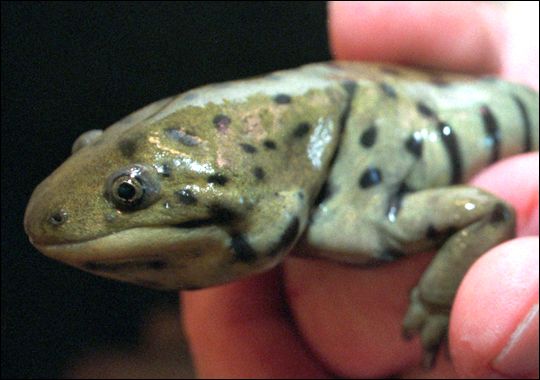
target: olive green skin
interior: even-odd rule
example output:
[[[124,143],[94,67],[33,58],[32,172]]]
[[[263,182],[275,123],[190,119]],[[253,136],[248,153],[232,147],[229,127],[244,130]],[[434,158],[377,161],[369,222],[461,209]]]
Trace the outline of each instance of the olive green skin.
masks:
[[[248,80],[211,85],[153,103],[104,130],[87,132],[75,142],[72,156],[35,189],[26,211],[25,228],[33,244],[46,255],[102,276],[163,289],[193,289],[219,284],[268,269],[278,264],[300,236],[315,249],[303,253],[352,264],[372,264],[435,248],[440,251],[411,294],[411,305],[403,325],[406,334],[420,333],[426,353],[425,362],[428,366],[448,326],[448,313],[460,281],[474,260],[493,246],[514,236],[515,212],[507,203],[477,188],[460,185],[484,167],[501,158],[538,148],[538,94],[526,87],[491,78],[472,78],[460,75],[414,70],[396,66],[340,62],[309,65]]]

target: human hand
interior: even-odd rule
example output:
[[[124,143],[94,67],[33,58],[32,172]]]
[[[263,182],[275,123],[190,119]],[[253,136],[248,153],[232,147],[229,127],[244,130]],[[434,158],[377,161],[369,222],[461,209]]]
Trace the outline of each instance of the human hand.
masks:
[[[436,368],[429,372],[412,370],[420,362],[421,350],[417,341],[407,342],[400,339],[401,320],[407,307],[407,295],[430,260],[425,254],[367,271],[323,261],[288,258],[282,268],[224,286],[182,294],[185,325],[196,367],[201,377],[330,377],[334,375],[350,377],[379,377],[410,371],[406,377],[455,377],[454,368],[441,356]],[[530,43],[538,30],[520,36],[520,23],[509,22],[506,27],[502,10],[485,3],[443,3],[364,2],[360,3],[332,3],[329,7],[331,43],[337,59],[387,61],[477,73],[498,72],[509,79],[524,80],[538,88],[538,39],[532,53]],[[522,237],[498,246],[485,255],[472,267],[459,290],[452,313],[449,341],[455,370],[463,376],[538,376],[538,237]],[[532,153],[505,160],[482,173],[472,182],[504,198],[516,208],[518,219],[518,236],[538,235],[538,153]],[[513,342],[512,333],[524,325],[522,334]],[[538,16],[537,4],[536,10],[528,11],[527,17]]]

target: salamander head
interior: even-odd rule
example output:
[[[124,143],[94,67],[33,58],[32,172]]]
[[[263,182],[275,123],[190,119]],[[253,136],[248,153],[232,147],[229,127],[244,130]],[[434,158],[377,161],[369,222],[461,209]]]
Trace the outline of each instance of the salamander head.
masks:
[[[242,161],[237,150],[230,154],[218,142],[219,126],[225,126],[228,119],[214,120],[224,109],[211,104],[205,107],[189,107],[166,117],[134,123],[114,125],[102,134],[93,132],[76,142],[73,155],[35,189],[26,211],[24,225],[33,245],[48,256],[99,275],[159,288],[196,288],[224,282],[258,270],[261,263],[256,260],[245,262],[236,259],[230,240],[243,230],[240,226],[254,199],[243,196],[241,177],[234,174],[234,162]]]

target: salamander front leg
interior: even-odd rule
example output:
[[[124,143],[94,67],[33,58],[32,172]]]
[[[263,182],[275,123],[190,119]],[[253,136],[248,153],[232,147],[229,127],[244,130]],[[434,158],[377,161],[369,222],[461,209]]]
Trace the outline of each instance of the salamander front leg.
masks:
[[[431,367],[439,347],[447,333],[450,310],[457,290],[466,272],[476,259],[491,248],[513,237],[515,229],[515,215],[511,206],[491,194],[476,188],[467,186],[454,186],[445,188],[421,191],[410,194],[403,200],[402,208],[397,219],[390,227],[391,245],[411,253],[414,246],[424,249],[431,245],[440,247],[437,254],[411,293],[410,305],[403,322],[403,331],[406,338],[419,333],[425,354],[423,363],[425,367]]]

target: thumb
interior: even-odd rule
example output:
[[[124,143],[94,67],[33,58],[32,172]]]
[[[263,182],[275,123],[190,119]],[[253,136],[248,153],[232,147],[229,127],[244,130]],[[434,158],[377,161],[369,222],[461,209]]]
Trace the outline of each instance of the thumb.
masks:
[[[459,290],[453,307],[450,330],[450,347],[456,370],[462,375],[469,377],[494,377],[537,378],[539,371],[539,315],[538,293],[539,279],[539,237],[528,237],[513,240],[498,246],[479,259],[467,274]]]

